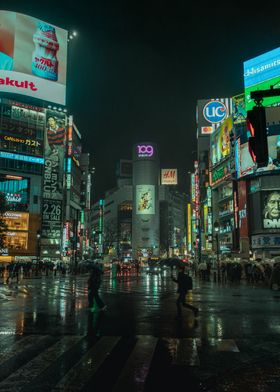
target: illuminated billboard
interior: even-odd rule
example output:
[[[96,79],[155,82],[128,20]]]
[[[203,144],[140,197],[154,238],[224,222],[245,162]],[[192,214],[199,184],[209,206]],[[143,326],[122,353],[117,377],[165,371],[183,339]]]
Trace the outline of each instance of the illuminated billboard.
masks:
[[[237,154],[236,164],[237,174],[238,178],[254,173],[258,173],[270,171],[279,170],[280,168],[280,136],[276,135],[271,135],[267,137],[268,145],[268,149],[269,161],[266,167],[257,168],[256,164],[254,163],[250,154],[248,146],[248,142],[241,144],[237,143],[236,148],[236,156]]]
[[[216,99],[205,99],[197,101],[196,114],[197,126],[198,132],[198,136],[207,136],[213,133],[221,124],[232,112],[232,102],[231,98],[218,98]]]
[[[262,201],[263,211],[262,210],[263,227],[265,229],[280,229],[280,190],[274,190],[272,191],[262,192]]]
[[[176,185],[178,184],[178,180],[177,169],[162,169],[161,172],[161,184],[164,185]]]
[[[137,209],[136,214],[146,215],[149,214],[155,214],[155,186],[153,185],[137,185],[136,188],[136,207]]]
[[[0,192],[4,193],[6,201],[8,205],[8,210],[19,211],[26,211],[28,210],[30,194],[30,184],[29,179],[18,176],[0,174]]]
[[[0,92],[27,95],[39,99],[63,105],[65,105],[66,85],[67,49],[68,31],[27,15],[22,14],[9,11],[0,11],[0,34],[1,38],[0,47]]]
[[[233,121],[231,116],[227,118],[226,118],[214,134],[211,135],[211,155],[212,165],[214,165],[218,163],[223,159],[230,155],[230,133],[233,127]]]
[[[250,110],[255,105],[254,100],[251,99],[250,96],[251,91],[261,90],[265,90],[270,89],[270,85],[276,88],[280,88],[280,47],[244,62],[244,77],[245,97],[246,111]],[[270,106],[275,104],[279,104],[280,100],[280,96],[276,96],[274,97],[264,98],[263,105],[266,106]]]
[[[232,115],[233,119],[233,123],[236,124],[242,123],[246,122],[247,114],[246,108],[245,105],[245,98],[244,94],[240,94],[232,97],[233,111]]]

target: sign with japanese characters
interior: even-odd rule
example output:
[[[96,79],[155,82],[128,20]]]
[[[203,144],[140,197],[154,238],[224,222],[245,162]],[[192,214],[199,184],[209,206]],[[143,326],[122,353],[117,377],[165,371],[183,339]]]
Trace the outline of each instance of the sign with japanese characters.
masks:
[[[252,236],[252,247],[253,249],[262,248],[280,248],[280,235],[275,235],[265,234],[263,235],[256,235]]]

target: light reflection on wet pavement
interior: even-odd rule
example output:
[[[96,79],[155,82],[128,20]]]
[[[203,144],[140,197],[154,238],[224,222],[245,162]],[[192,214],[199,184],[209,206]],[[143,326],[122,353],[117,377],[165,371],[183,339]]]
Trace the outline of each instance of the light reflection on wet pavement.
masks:
[[[0,348],[9,339],[14,342],[33,336],[42,339],[40,351],[50,344],[58,345],[60,351],[55,352],[58,357],[67,345],[71,345],[71,337],[79,336],[75,341],[81,355],[101,355],[100,363],[105,360],[96,348],[91,346],[96,339],[100,339],[99,344],[114,352],[120,349],[119,358],[135,351],[135,358],[139,358],[138,350],[142,349],[144,357],[153,356],[153,362],[148,364],[154,377],[148,379],[145,390],[151,390],[161,384],[171,388],[175,386],[164,374],[164,370],[179,382],[181,373],[193,380],[189,390],[230,391],[279,391],[280,347],[280,323],[279,292],[273,291],[265,287],[255,287],[244,284],[226,286],[211,282],[201,282],[194,279],[194,290],[188,296],[188,300],[200,309],[199,318],[195,319],[189,310],[183,308],[184,314],[182,321],[175,320],[176,310],[176,287],[169,276],[152,276],[143,274],[139,277],[126,276],[113,280],[105,274],[100,292],[109,309],[105,313],[96,311],[92,313],[87,308],[87,276],[46,277],[21,281],[19,285],[0,285],[1,318],[0,323]],[[81,358],[80,366],[86,374],[91,369],[89,363]],[[146,364],[141,364],[138,372],[147,373]],[[61,377],[57,374],[57,381],[68,384],[69,380],[61,381]],[[7,383],[9,389],[16,381],[12,380]],[[60,339],[69,335],[69,342]],[[136,362],[131,359],[131,366],[138,366]],[[0,382],[5,379],[6,370],[2,379],[0,370]],[[115,385],[121,385],[122,376]],[[72,370],[72,377],[77,377],[76,372]],[[123,364],[124,374],[128,372]],[[90,385],[94,385],[95,380],[91,380]],[[16,355],[13,350],[9,355]],[[173,369],[170,374],[170,364]]]

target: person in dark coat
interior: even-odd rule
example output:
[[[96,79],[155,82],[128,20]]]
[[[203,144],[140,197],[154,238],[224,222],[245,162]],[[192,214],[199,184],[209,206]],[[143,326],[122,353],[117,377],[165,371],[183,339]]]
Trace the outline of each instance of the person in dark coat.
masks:
[[[178,287],[177,288],[177,292],[179,295],[176,302],[177,308],[177,317],[175,318],[181,318],[182,316],[182,310],[181,305],[186,308],[188,308],[192,310],[195,317],[197,317],[199,310],[199,309],[191,305],[186,302],[186,296],[188,292],[188,291],[192,289],[192,278],[187,274],[185,274],[185,268],[186,267],[183,266],[179,267],[179,272],[177,276],[177,279],[172,276],[172,280],[177,283]]]
[[[88,305],[90,309],[92,309],[95,301],[95,302],[99,309],[103,311],[107,309],[107,307],[104,303],[100,297],[99,293],[99,289],[101,284],[102,279],[101,277],[103,272],[98,266],[94,266],[92,269],[90,276],[88,280]]]

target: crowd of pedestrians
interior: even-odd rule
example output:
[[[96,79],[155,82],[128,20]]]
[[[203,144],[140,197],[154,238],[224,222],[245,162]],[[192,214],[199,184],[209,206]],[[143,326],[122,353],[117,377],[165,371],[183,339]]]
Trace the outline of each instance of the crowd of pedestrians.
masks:
[[[232,283],[239,284],[242,282],[252,285],[263,285],[272,288],[276,288],[276,284],[280,290],[280,260],[266,259],[262,260],[260,258],[256,260],[246,259],[242,259],[236,260],[229,255],[221,257],[219,264],[215,263],[215,268],[213,262],[209,259],[198,264],[195,268],[195,272],[199,279],[203,281],[216,281],[220,283]]]

